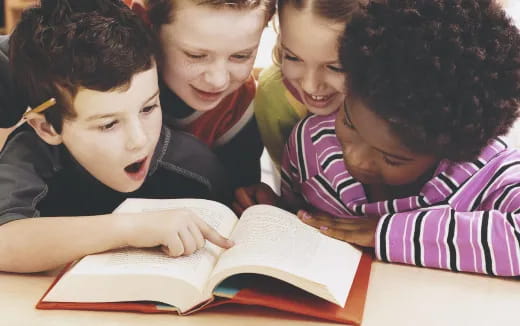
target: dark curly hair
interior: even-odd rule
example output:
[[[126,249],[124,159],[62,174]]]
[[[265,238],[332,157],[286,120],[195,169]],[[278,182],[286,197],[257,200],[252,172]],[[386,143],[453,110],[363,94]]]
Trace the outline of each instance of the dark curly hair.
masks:
[[[340,42],[340,60],[346,72],[348,94],[361,100],[377,115],[389,122],[391,129],[407,148],[417,153],[430,154],[455,161],[472,161],[492,138],[505,134],[519,115],[520,85],[520,36],[518,30],[500,7],[492,0],[388,0],[384,3],[371,3],[355,14]]]
[[[80,87],[100,91],[105,91],[128,88],[132,78],[136,73],[145,71],[153,67],[157,51],[157,42],[148,27],[121,0],[42,0],[41,5],[27,10],[23,14],[21,19],[9,39],[9,57],[15,85],[20,97],[26,100],[26,104],[35,107],[51,97],[55,97],[58,102],[55,106],[45,111],[45,116],[57,132],[61,132],[64,118],[74,118],[76,114],[72,102]]]

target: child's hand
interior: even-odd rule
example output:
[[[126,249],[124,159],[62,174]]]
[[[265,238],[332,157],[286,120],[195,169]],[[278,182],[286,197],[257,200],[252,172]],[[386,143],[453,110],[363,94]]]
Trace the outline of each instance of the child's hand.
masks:
[[[262,204],[277,205],[279,198],[270,187],[270,186],[264,183],[260,183],[246,187],[242,187],[235,190],[235,199],[233,203],[232,202],[232,207],[236,214],[241,215],[244,210],[250,206],[257,204]]]
[[[127,245],[133,247],[139,248],[161,246],[164,252],[169,255],[175,257],[183,255],[190,255],[205,245],[205,239],[218,246],[226,249],[233,246],[233,242],[223,237],[216,231],[194,213],[187,209],[176,209],[172,210],[156,211],[122,216],[123,222],[127,228]]]
[[[309,212],[300,209],[297,214],[301,221],[320,230],[320,232],[336,239],[366,247],[374,247],[375,243],[375,234],[379,218],[367,217],[339,218],[330,215],[324,212],[314,212],[312,216]]]

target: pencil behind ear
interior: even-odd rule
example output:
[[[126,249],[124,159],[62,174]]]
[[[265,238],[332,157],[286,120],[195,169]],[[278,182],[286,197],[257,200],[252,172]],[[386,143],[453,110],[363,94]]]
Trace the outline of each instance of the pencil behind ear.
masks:
[[[42,140],[51,145],[58,145],[62,143],[62,137],[55,129],[46,119],[44,114],[38,113],[29,113],[26,118],[28,123],[35,131]]]

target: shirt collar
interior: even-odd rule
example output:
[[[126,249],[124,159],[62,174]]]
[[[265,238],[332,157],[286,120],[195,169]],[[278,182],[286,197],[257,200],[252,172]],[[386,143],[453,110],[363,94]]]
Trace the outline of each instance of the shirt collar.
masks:
[[[157,143],[150,165],[148,173],[148,177],[154,174],[158,167],[159,161],[161,161],[166,153],[171,140],[172,134],[171,130],[163,125],[158,142]]]

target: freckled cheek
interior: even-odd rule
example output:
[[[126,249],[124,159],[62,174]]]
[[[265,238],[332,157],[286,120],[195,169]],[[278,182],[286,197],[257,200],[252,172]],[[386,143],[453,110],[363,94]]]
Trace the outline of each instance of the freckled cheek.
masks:
[[[160,68],[160,72],[165,80],[169,81],[171,83],[179,83],[192,80],[196,78],[201,74],[204,69],[202,65],[198,64],[194,64],[188,61],[184,58],[180,56],[171,55],[165,59],[164,64]]]
[[[251,60],[250,62],[244,63],[238,63],[232,64],[228,67],[231,79],[232,83],[236,83],[240,85],[246,81],[251,74],[252,69],[253,65],[253,61]]]

